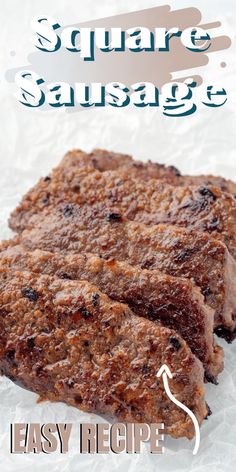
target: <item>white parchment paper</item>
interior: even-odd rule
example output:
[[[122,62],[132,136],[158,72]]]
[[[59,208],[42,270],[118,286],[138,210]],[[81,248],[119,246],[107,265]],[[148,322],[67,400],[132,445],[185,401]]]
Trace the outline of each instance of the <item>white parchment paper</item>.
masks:
[[[39,3],[35,0],[9,0],[5,2],[1,0],[0,32],[1,44],[0,54],[1,68],[0,95],[0,238],[6,238],[12,234],[7,226],[7,217],[25,191],[57,164],[67,149],[78,147],[89,151],[96,146],[131,154],[140,159],[149,159],[175,165],[186,173],[213,173],[236,179],[236,163],[235,150],[236,146],[235,81],[236,72],[235,53],[235,42],[230,50],[210,59],[210,66],[203,72],[205,81],[217,80],[227,88],[229,98],[226,107],[218,110],[199,110],[195,115],[183,119],[163,118],[157,110],[135,110],[131,108],[123,110],[104,109],[87,111],[70,115],[61,111],[45,112],[30,111],[19,105],[13,95],[14,88],[4,80],[4,74],[7,69],[23,64],[31,47],[29,43],[31,17],[42,12],[55,17],[64,24],[68,24],[154,6],[163,2],[153,1],[111,2],[107,1],[43,0]],[[193,442],[165,439],[165,454],[161,456],[152,456],[145,445],[140,455],[116,454],[100,455],[79,455],[78,450],[78,426],[80,422],[105,421],[97,416],[85,414],[64,404],[36,403],[37,396],[16,386],[5,378],[0,378],[0,403],[1,409],[0,432],[0,462],[1,472],[24,472],[48,470],[52,472],[86,471],[97,472],[125,471],[202,472],[228,472],[236,470],[236,342],[230,346],[220,340],[225,352],[225,370],[220,376],[218,386],[206,385],[206,398],[212,410],[212,415],[201,429],[201,447],[196,457],[192,456]],[[71,422],[75,424],[68,454],[12,455],[9,450],[10,423],[28,423]],[[201,9],[206,22],[220,19],[224,25],[223,31],[235,40],[235,2],[230,0],[224,2],[216,1],[196,1],[190,5]],[[167,2],[174,8],[186,7],[190,3],[184,0]],[[225,69],[218,67],[221,61],[228,63]]]

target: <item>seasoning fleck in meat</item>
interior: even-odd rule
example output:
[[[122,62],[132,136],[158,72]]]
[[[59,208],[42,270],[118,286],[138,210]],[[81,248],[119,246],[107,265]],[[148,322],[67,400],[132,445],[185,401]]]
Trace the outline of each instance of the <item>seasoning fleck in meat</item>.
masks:
[[[181,347],[181,344],[178,339],[173,336],[171,336],[169,340],[170,343],[177,352]]]
[[[38,298],[38,295],[36,291],[31,288],[23,288],[22,291],[23,296],[28,299],[28,300],[32,302],[36,302]]]
[[[33,349],[35,345],[35,341],[33,337],[29,337],[27,340],[27,345],[30,350],[31,350]]]
[[[204,397],[203,370],[201,363],[193,354],[183,339],[175,332],[143,318],[135,316],[126,305],[112,301],[95,287],[87,282],[69,281],[43,275],[0,269],[0,302],[7,314],[1,322],[0,372],[41,396],[39,398],[55,401],[63,401],[84,411],[112,416],[117,415],[119,421],[130,422],[158,423],[163,422],[168,433],[174,437],[186,437],[190,439],[194,436],[194,428],[191,418],[167,398],[162,382],[156,384],[156,373],[163,363],[167,364],[173,373],[178,372],[170,381],[170,387],[173,394],[195,414],[200,425],[208,413]],[[60,326],[57,325],[57,312],[66,313],[73,307],[81,306],[81,302],[92,315],[85,322],[82,316],[75,320],[67,316],[62,316]],[[37,292],[39,288],[43,296],[31,307],[21,294],[24,286],[30,286]],[[173,335],[181,344],[181,349],[172,353],[169,348],[169,339]],[[28,354],[27,343],[29,337],[34,338],[36,347],[42,347],[41,351],[34,349]],[[100,304],[98,310],[94,311],[91,302],[94,293],[99,293]],[[7,354],[13,341],[15,350],[14,364]],[[149,368],[148,376],[141,371],[144,364]],[[110,329],[104,329],[103,322],[109,319]],[[85,350],[83,341],[90,341]],[[45,326],[49,331],[48,335],[44,336]],[[151,344],[156,345],[156,351],[151,350]]]
[[[88,280],[113,299],[128,304],[134,313],[154,321],[160,320],[163,325],[176,330],[185,340],[191,348],[193,353],[203,362],[206,372],[216,379],[218,373],[223,369],[223,351],[214,341],[213,332],[214,312],[206,305],[198,287],[190,280],[175,277],[163,274],[158,271],[147,271],[123,262],[112,260],[104,260],[92,254],[70,254],[66,255],[37,250],[30,252],[26,251],[23,246],[12,246],[9,241],[9,247],[0,253],[0,262],[2,267],[14,268],[22,271],[29,270],[33,272],[54,275],[62,278],[62,269],[65,270],[71,280]],[[99,293],[94,293],[92,300],[93,308],[99,308]],[[178,339],[172,337],[169,342],[177,349]],[[82,312],[85,319],[92,315],[86,310]]]
[[[63,212],[63,213],[65,217],[69,217],[73,215],[73,205],[71,204],[67,204],[64,209]]]
[[[199,189],[199,193],[203,196],[206,196],[211,198],[214,202],[217,198],[217,196],[213,193],[214,192],[207,187],[202,187]]]
[[[122,217],[121,216],[119,213],[108,213],[106,217],[106,221],[108,222],[115,221],[120,221]]]

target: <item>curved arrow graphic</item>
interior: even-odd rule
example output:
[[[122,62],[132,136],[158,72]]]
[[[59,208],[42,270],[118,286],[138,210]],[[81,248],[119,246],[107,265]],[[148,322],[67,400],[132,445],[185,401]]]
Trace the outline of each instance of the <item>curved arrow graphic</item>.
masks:
[[[199,425],[197,419],[192,411],[187,407],[175,398],[173,394],[171,393],[168,382],[168,377],[172,379],[173,376],[169,369],[167,365],[164,364],[159,370],[157,373],[157,377],[163,376],[163,381],[164,387],[168,397],[169,397],[171,401],[186,412],[191,418],[193,422],[195,429],[195,444],[193,452],[193,455],[196,455],[198,451],[200,443],[200,430]]]

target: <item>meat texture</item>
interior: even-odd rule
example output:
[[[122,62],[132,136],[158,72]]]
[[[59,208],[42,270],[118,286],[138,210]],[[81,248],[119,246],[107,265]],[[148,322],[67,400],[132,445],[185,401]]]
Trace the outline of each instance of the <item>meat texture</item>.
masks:
[[[99,149],[95,149],[89,154],[86,153],[80,150],[71,151],[66,154],[61,163],[61,167],[76,167],[91,166],[100,171],[115,170],[119,170],[123,176],[135,178],[147,181],[152,178],[164,180],[168,183],[178,186],[183,185],[212,185],[220,187],[222,191],[231,193],[236,196],[236,183],[219,176],[207,175],[193,176],[185,175],[181,175],[180,171],[174,166],[168,166],[150,161],[145,162],[136,160],[127,155]]]
[[[193,186],[175,187],[154,179],[148,180],[148,185],[143,181],[135,179],[123,178],[115,171],[106,171],[102,173],[90,167],[80,168],[74,167],[69,170],[58,167],[47,180],[41,179],[37,185],[24,197],[21,204],[13,213],[10,220],[11,228],[20,231],[29,226],[34,225],[43,209],[48,213],[58,204],[64,202],[92,206],[98,203],[113,214],[119,213],[131,220],[151,225],[162,223],[166,223],[210,233],[226,244],[232,254],[236,258],[236,202],[232,195],[222,192],[218,187],[208,186]]]
[[[127,305],[112,301],[94,286],[84,281],[70,281],[38,274],[0,269],[0,339],[0,372],[14,381],[40,395],[40,399],[48,399],[54,401],[62,401],[86,411],[115,416],[122,421],[152,423],[164,422],[167,433],[175,437],[194,437],[194,428],[190,417],[170,400],[164,390],[162,379],[157,379],[156,373],[163,364],[167,364],[174,375],[169,384],[173,394],[193,411],[200,425],[207,412],[204,396],[203,371],[201,363],[193,354],[183,339],[173,331],[143,318],[134,315]]]
[[[168,166],[150,161],[144,162],[133,159],[130,155],[127,155],[99,149],[96,149],[88,154],[80,150],[71,151],[66,154],[59,165],[62,168],[68,169],[73,167],[77,168],[86,166],[93,167],[101,172],[112,170],[118,170],[125,174],[134,178],[145,180],[152,178],[157,179],[163,179],[168,182],[173,183],[176,185],[180,185],[181,179],[181,173],[175,166]]]
[[[204,299],[198,287],[190,280],[169,276],[155,270],[151,271],[141,269],[137,267],[133,267],[126,263],[113,260],[107,261],[92,254],[73,254],[65,255],[37,250],[29,252],[22,246],[10,246],[0,254],[0,267],[13,268],[19,270],[58,276],[63,279],[78,280],[86,280],[95,285],[114,300],[128,304],[134,313],[154,321],[160,320],[163,325],[176,330],[186,341],[194,354],[202,361],[205,368],[205,376],[207,380],[216,381],[217,375],[223,368],[223,352],[221,348],[215,345],[213,334],[213,321],[214,311],[204,304]]]
[[[21,244],[28,250],[40,249],[63,254],[87,252],[96,254],[102,257],[125,261],[131,265],[151,270],[160,270],[165,273],[177,277],[192,278],[200,288],[207,302],[215,311],[215,327],[218,333],[230,340],[234,338],[236,333],[236,287],[234,282],[236,274],[236,264],[225,245],[207,234],[167,225],[148,226],[122,219],[118,213],[108,213],[98,207],[88,208],[84,206],[64,204],[52,210],[48,216],[41,218],[33,229],[24,231],[21,236],[17,236],[12,244]]]

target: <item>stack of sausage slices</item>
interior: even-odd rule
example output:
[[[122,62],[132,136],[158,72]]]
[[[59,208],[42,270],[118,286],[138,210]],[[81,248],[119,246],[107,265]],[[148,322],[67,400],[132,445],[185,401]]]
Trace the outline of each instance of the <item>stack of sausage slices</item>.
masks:
[[[174,437],[193,438],[194,428],[191,418],[166,396],[162,378],[155,375],[163,365],[167,365],[172,373],[169,383],[172,394],[192,411],[200,424],[211,412],[205,401],[204,382],[216,383],[223,366],[223,350],[217,343],[216,334],[231,342],[236,332],[236,184],[220,177],[208,176],[182,176],[177,169],[152,162],[139,162],[129,156],[100,150],[87,154],[77,149],[67,154],[57,168],[27,193],[10,218],[10,226],[17,234],[11,240],[2,242],[0,257],[0,371],[13,381],[39,394],[41,400],[64,401],[83,410],[113,417],[125,422],[164,423],[166,432]]]

